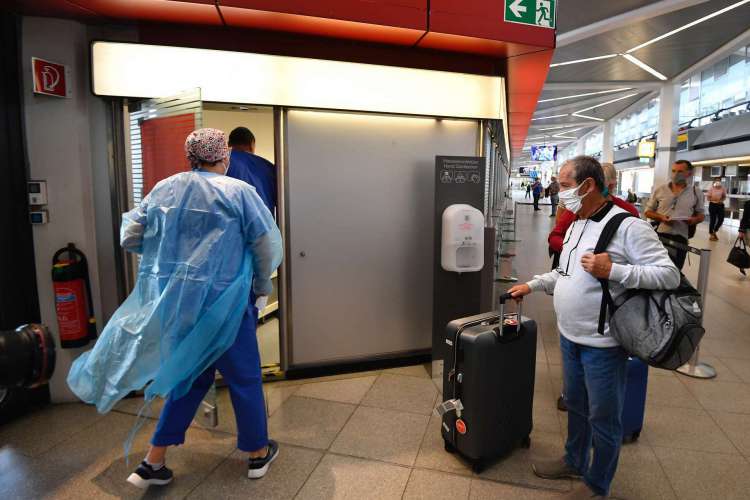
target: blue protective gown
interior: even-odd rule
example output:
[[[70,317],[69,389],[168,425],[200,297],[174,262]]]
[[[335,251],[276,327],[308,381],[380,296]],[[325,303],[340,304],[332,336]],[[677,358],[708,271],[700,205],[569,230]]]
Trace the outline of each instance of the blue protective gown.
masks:
[[[282,247],[280,234],[270,213],[252,187],[241,181],[213,173],[196,171],[177,174],[159,182],[138,207],[122,216],[121,243],[126,250],[142,254],[135,289],[110,319],[92,350],[85,353],[74,362],[68,377],[68,384],[76,395],[84,401],[95,405],[101,413],[107,412],[124,396],[149,384],[145,391],[146,400],[150,401],[156,396],[179,398],[186,394],[199,376],[233,345],[242,319],[246,312],[251,288],[258,295],[268,295],[272,289],[270,277],[281,261]]]

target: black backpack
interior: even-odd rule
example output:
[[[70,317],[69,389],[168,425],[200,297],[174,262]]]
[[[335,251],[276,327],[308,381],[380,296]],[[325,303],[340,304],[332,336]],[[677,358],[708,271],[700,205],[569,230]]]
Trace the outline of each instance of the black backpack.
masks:
[[[615,302],[610,293],[608,280],[600,279],[603,294],[599,318],[598,333],[603,334],[607,317],[609,315],[609,333],[629,354],[654,367],[675,370],[690,360],[705,332],[702,326],[702,302],[700,294],[689,282],[682,273],[679,286],[672,290],[657,290],[635,289],[628,290]],[[605,251],[622,222],[633,215],[628,213],[617,213],[606,223],[595,248],[594,255]]]

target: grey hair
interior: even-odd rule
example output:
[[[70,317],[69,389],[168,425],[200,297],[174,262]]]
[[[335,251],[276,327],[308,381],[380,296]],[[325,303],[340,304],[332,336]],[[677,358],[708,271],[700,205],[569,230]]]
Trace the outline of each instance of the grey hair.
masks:
[[[608,186],[617,183],[617,172],[615,166],[611,163],[600,163],[604,173],[605,184]]]
[[[594,181],[597,189],[601,192],[603,192],[605,188],[604,172],[601,165],[598,160],[590,156],[582,156],[584,155],[572,158],[565,163],[573,166],[575,182],[579,185],[588,178],[592,178]]]

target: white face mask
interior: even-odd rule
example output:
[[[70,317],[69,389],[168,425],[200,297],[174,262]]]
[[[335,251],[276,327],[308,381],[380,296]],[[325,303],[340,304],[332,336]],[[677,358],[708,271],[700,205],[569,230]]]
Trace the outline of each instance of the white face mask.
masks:
[[[558,193],[560,204],[566,209],[577,214],[580,210],[582,206],[582,200],[588,193],[582,195],[578,194],[578,191],[583,184],[563,191]]]

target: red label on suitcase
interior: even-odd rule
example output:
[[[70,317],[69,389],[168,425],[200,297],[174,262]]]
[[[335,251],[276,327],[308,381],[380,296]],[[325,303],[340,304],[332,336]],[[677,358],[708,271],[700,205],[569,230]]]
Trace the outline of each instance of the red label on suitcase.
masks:
[[[458,432],[463,435],[467,432],[467,428],[465,422],[461,419],[457,419],[455,425]]]

